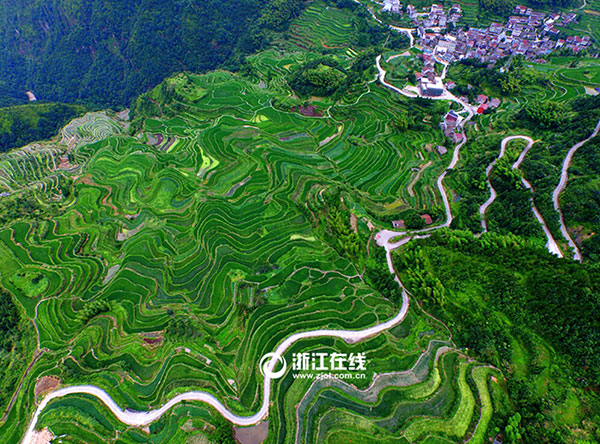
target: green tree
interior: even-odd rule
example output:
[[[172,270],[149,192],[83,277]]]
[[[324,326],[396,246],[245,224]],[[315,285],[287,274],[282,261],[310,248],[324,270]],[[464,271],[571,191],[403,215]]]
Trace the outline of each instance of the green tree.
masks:
[[[509,418],[506,426],[504,432],[505,444],[516,444],[520,441],[522,437],[520,431],[521,416],[518,412]]]

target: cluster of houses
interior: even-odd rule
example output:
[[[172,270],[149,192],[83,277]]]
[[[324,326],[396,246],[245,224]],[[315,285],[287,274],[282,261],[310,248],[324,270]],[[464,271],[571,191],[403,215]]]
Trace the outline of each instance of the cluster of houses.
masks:
[[[435,75],[435,60],[431,53],[425,53],[421,55],[424,65],[421,72],[415,73],[415,76],[418,83],[421,95],[427,97],[438,97],[444,94],[444,86],[440,78]]]
[[[519,23],[525,23],[531,26],[538,27],[543,23],[545,29],[549,29],[552,27],[565,27],[577,20],[577,14],[573,12],[562,12],[561,14],[555,13],[551,13],[546,16],[546,14],[542,12],[536,12],[525,6],[516,6],[514,12],[519,17],[513,16],[508,20],[512,19]]]
[[[458,143],[462,141],[463,137],[463,132],[457,131],[459,122],[460,122],[460,117],[454,110],[450,110],[445,116],[443,121],[440,125],[445,136],[451,139],[454,143]]]
[[[451,23],[455,25],[462,19],[462,10],[460,5],[455,4],[445,10],[442,5],[432,4],[429,11],[422,12],[418,12],[414,6],[409,4],[406,8],[406,13],[413,21],[416,26],[422,26],[426,28],[445,28]],[[388,12],[401,15],[403,14],[402,7],[399,0],[384,0],[382,12]]]
[[[482,114],[488,109],[494,109],[501,105],[501,99],[495,98],[490,99],[485,95],[481,94],[477,96],[476,100],[479,105],[477,109],[477,114]]]
[[[444,84],[441,79],[435,75],[435,60],[431,53],[422,53],[419,57],[423,59],[424,65],[421,71],[415,74],[415,75],[421,95],[425,97],[439,97],[443,95],[445,90],[451,91],[457,86],[456,83],[450,80]],[[478,106],[476,112],[481,115],[488,109],[494,109],[500,106],[501,102],[499,98],[489,98],[481,93],[476,99]],[[458,98],[463,102],[468,104],[469,100],[465,95]]]
[[[456,29],[444,34],[421,26],[417,30],[420,44],[424,50],[434,52],[447,63],[462,59],[477,58],[484,62],[495,63],[498,59],[512,55],[522,55],[529,59],[538,59],[556,49],[567,48],[574,52],[578,52],[591,45],[590,37],[571,36],[564,38],[557,38],[559,31],[555,26],[564,26],[577,18],[571,13],[562,15],[531,11],[529,8],[525,8],[524,15],[511,16],[505,24],[493,23],[487,28]]]
[[[406,9],[407,15],[412,19],[415,26],[422,26],[425,28],[446,28],[451,22],[454,26],[462,19],[462,10],[460,5],[454,4],[446,11],[442,5],[433,4],[428,12],[420,13],[417,12],[415,7],[409,4]]]
[[[574,12],[552,13],[538,12],[524,6],[517,6],[505,24],[493,23],[488,28],[473,28],[466,30],[453,27],[446,33],[450,24],[456,25],[463,17],[460,5],[455,4],[448,8],[433,3],[427,12],[418,12],[414,6],[409,4],[406,8],[406,13],[412,20],[418,31],[419,43],[424,48],[436,49],[443,54],[444,59],[449,62],[466,58],[478,58],[485,62],[493,62],[507,55],[522,55],[530,59],[537,59],[556,49],[567,48],[577,53],[592,43],[590,37],[569,36],[559,39],[560,27],[565,27],[577,20],[577,16]],[[400,0],[384,0],[382,11],[403,15],[403,10]]]

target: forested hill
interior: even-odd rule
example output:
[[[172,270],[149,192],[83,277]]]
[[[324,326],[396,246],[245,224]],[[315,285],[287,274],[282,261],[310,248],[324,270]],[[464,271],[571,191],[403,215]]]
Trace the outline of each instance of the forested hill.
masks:
[[[259,48],[263,42],[262,33],[264,28],[277,28],[299,13],[304,0],[96,0],[84,1],[62,0],[0,0],[0,93],[0,106],[14,104],[18,99],[6,92],[32,90],[40,100],[68,102],[84,102],[100,106],[124,105],[141,92],[157,84],[169,74],[182,71],[207,71],[221,66],[234,67],[239,55]]]

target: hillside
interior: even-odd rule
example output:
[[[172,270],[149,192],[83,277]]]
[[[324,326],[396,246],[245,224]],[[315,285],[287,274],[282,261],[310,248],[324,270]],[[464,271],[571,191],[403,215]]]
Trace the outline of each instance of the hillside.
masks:
[[[446,90],[435,101],[413,85],[428,55],[412,37],[381,25],[365,7],[350,0],[273,0],[251,17],[219,70],[174,73],[130,100],[130,109],[87,112],[66,124],[56,137],[0,153],[0,443],[177,444],[250,442],[268,444],[401,444],[488,444],[501,437],[505,444],[597,444],[600,440],[600,321],[600,248],[598,136],[600,132],[600,97],[586,94],[600,74],[597,58],[567,55],[534,62],[516,56],[505,70],[474,63],[432,64],[431,69],[469,97],[461,99]],[[15,106],[33,127],[44,123],[44,110],[55,104]],[[579,146],[567,184],[559,185],[570,151]],[[484,111],[472,103],[484,94],[499,101]],[[247,51],[238,71],[223,69]],[[204,10],[192,0],[180,8]],[[158,50],[147,57],[172,57]],[[135,0],[131,9],[151,7]],[[239,439],[240,430],[254,439]]]
[[[46,103],[40,104],[34,103],[32,104],[22,105],[0,108],[0,152],[6,151],[12,148],[23,146],[33,141],[47,139],[55,135],[59,129],[75,117],[85,112],[86,108],[82,106],[78,105],[55,103]]]
[[[0,11],[0,106],[11,105],[23,100],[18,91],[32,90],[39,99],[49,101],[90,103],[103,106],[127,105],[130,100],[142,91],[154,86],[171,73],[187,70],[201,72],[225,65],[235,67],[239,55],[255,49],[260,43],[257,27],[277,27],[296,13],[302,1],[284,2],[277,0],[176,0],[167,2],[152,0],[74,2],[65,0],[0,0]]]

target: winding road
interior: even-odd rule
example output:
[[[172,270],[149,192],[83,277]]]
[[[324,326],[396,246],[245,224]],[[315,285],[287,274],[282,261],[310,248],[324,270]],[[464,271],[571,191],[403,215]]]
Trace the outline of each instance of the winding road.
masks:
[[[574,145],[568,152],[563,162],[560,180],[559,183],[553,192],[552,198],[555,210],[558,212],[560,224],[560,231],[566,241],[573,252],[573,259],[582,262],[582,257],[580,251],[568,232],[560,206],[560,195],[566,187],[568,180],[568,170],[575,152],[588,141],[597,136],[600,131],[600,120],[599,120],[592,134],[587,138]]]
[[[435,226],[412,232],[413,234],[424,233],[444,227],[449,227],[453,220],[450,204],[447,193],[444,187],[443,182],[448,172],[456,167],[459,160],[460,150],[467,140],[466,134],[462,131],[463,136],[461,142],[454,148],[452,159],[446,170],[437,178],[437,186],[443,201],[446,215],[446,221],[440,225]],[[474,116],[474,112],[471,106],[459,99],[447,90],[444,85],[444,95],[437,97],[427,97],[425,98],[436,100],[448,100],[453,101],[459,104],[463,107],[463,112],[467,112],[467,117],[459,119],[457,129],[462,130],[466,122]],[[376,237],[378,245],[384,246],[387,250],[397,248],[402,245],[404,240],[395,243],[391,243],[391,239],[399,236],[406,235],[408,232],[396,232],[389,230],[382,230]],[[387,72],[381,65],[381,55],[376,58],[376,65],[378,72],[379,81],[385,86],[393,91],[411,98],[422,97],[420,94],[412,93],[389,84],[385,79]],[[443,80],[446,73],[446,69],[444,69],[441,79]],[[409,237],[407,241],[418,236]],[[393,273],[393,268],[389,270]]]
[[[462,141],[455,147],[452,160],[447,168],[437,179],[437,185],[443,201],[446,215],[446,220],[442,224],[410,232],[404,231],[399,232],[390,230],[382,230],[377,234],[375,238],[378,245],[386,249],[388,266],[391,273],[395,273],[392,262],[390,252],[409,242],[411,239],[422,239],[430,236],[429,232],[445,227],[449,227],[453,221],[453,217],[448,197],[443,184],[443,181],[449,171],[455,167],[459,159],[460,148],[466,143],[466,136],[464,136]],[[407,236],[393,243],[392,239],[403,236]],[[398,278],[395,279],[402,285]]]
[[[294,334],[285,339],[276,349],[271,360],[265,365],[266,374],[263,383],[263,399],[261,407],[256,414],[249,416],[241,416],[232,412],[211,393],[200,391],[191,391],[176,396],[158,409],[142,412],[122,409],[105,390],[91,385],[72,386],[59,389],[47,395],[38,406],[30,422],[21,444],[31,444],[36,434],[35,428],[41,413],[52,400],[75,394],[86,394],[94,396],[107,406],[119,421],[130,426],[146,426],[158,419],[174,406],[182,402],[189,401],[205,402],[213,407],[226,419],[234,424],[241,426],[254,425],[267,417],[270,401],[272,379],[267,372],[273,370],[278,360],[292,344],[303,339],[321,337],[336,337],[344,340],[349,343],[354,343],[376,335],[397,325],[403,321],[408,311],[409,305],[408,293],[395,273],[390,251],[400,245],[383,242],[387,238],[385,229],[378,237],[377,243],[385,247],[389,271],[395,275],[395,280],[402,288],[402,305],[397,315],[390,320],[362,330],[329,330],[325,329],[303,332]],[[450,225],[452,221],[452,215],[448,199],[443,184],[443,180],[449,170],[455,167],[459,158],[459,151],[466,141],[466,136],[455,148],[452,160],[447,170],[440,175],[437,182],[446,210],[446,222],[442,225],[422,230],[422,233]],[[385,83],[385,71],[381,67],[380,62],[381,56],[378,56],[376,62],[379,73],[379,80],[395,92],[403,93],[399,89]],[[420,235],[416,232],[409,238],[403,239],[402,244],[413,238],[425,238],[427,234]],[[471,111],[462,124],[473,116]],[[395,237],[399,234],[391,232]]]
[[[541,225],[547,240],[546,247],[550,253],[562,258],[563,258],[562,252],[547,225],[541,213],[536,207],[533,192],[533,188],[529,181],[522,177],[521,182],[531,193],[530,201],[532,210],[536,218]],[[528,142],[527,146],[522,151],[517,160],[512,164],[512,169],[519,169],[522,162],[533,144],[533,140],[526,136],[519,136]]]
[[[488,231],[487,221],[485,215],[488,208],[494,201],[497,196],[497,194],[495,190],[491,184],[490,178],[490,174],[497,161],[501,159],[505,154],[506,149],[506,145],[512,140],[519,139],[524,139],[528,141],[529,147],[533,144],[533,140],[531,138],[524,136],[511,136],[502,140],[501,145],[500,152],[497,158],[496,158],[490,163],[486,169],[486,175],[490,192],[490,196],[485,203],[481,205],[479,209],[479,213],[481,217],[481,223],[484,233]]]
[[[22,444],[32,444],[36,434],[35,427],[41,413],[52,400],[74,394],[86,394],[94,396],[107,406],[119,421],[130,426],[146,426],[158,419],[174,406],[184,401],[195,401],[204,402],[215,408],[225,419],[239,426],[247,426],[256,424],[267,417],[270,401],[272,379],[266,371],[263,383],[263,399],[262,406],[256,414],[249,416],[240,416],[233,413],[213,395],[207,392],[197,391],[191,391],[176,396],[158,409],[142,412],[121,409],[106,391],[97,387],[89,385],[71,386],[56,390],[45,397],[37,408],[25,434]],[[276,349],[273,358],[265,364],[265,369],[272,372],[278,360],[291,345],[302,339],[321,337],[334,337],[342,339],[349,343],[354,343],[376,335],[401,323],[407,314],[409,306],[409,296],[396,275],[395,280],[402,286],[402,305],[397,315],[390,320],[362,330],[329,330],[325,329],[303,332],[294,334],[285,339]],[[387,258],[389,268],[393,273],[393,267],[390,254],[388,250]]]
[[[446,100],[455,102],[464,108],[462,112],[467,112],[467,117],[461,119],[461,126],[475,115],[473,109],[468,103],[466,103],[447,90],[444,85],[444,91],[442,95],[433,97],[429,96],[423,96],[417,87],[411,86],[401,89],[391,84],[385,80],[387,72],[381,65],[381,54],[376,59],[376,65],[378,72],[378,78],[382,85],[395,92],[410,98],[415,98],[419,97],[434,100]],[[445,79],[446,70],[445,68],[440,79],[441,80]]]
[[[41,413],[53,400],[75,394],[87,394],[95,397],[106,406],[119,421],[130,426],[146,426],[157,420],[177,404],[188,401],[204,402],[216,409],[223,417],[232,423],[241,426],[254,425],[267,417],[270,403],[272,377],[266,372],[263,382],[263,396],[261,406],[257,413],[247,416],[238,415],[232,412],[211,393],[200,391],[191,391],[175,396],[160,408],[148,411],[134,411],[121,408],[105,390],[91,385],[84,385],[65,387],[50,393],[39,404],[29,424],[22,443],[31,444],[36,434],[35,428]],[[377,236],[377,243],[385,248],[389,271],[395,275],[395,279],[402,288],[402,305],[396,316],[384,322],[362,330],[342,330],[322,329],[297,333],[290,336],[281,342],[274,352],[274,357],[266,364],[265,369],[269,371],[273,370],[279,358],[296,342],[307,338],[330,337],[340,338],[349,343],[355,343],[381,333],[401,323],[406,316],[409,306],[409,296],[395,272],[391,255],[392,250],[407,243],[412,239],[426,238],[432,230],[450,226],[453,218],[448,197],[443,182],[448,172],[458,164],[460,148],[466,143],[466,135],[455,148],[452,159],[448,167],[436,180],[445,207],[446,221],[440,225],[413,232],[399,241],[392,243],[391,239],[408,233],[383,230]],[[581,256],[565,227],[564,220],[559,204],[560,194],[566,186],[568,178],[568,169],[575,151],[600,132],[600,120],[592,135],[572,147],[564,160],[560,182],[553,194],[554,205],[560,216],[561,232],[574,250],[574,258],[581,261]],[[415,98],[419,96],[418,92],[407,91],[393,86],[385,80],[387,72],[381,67],[381,55],[376,58],[379,82],[391,90],[410,98]],[[474,116],[473,108],[446,90],[438,100],[449,100],[459,103],[467,113],[467,117],[460,122],[459,127]],[[533,143],[531,139],[525,136],[509,136],[502,141],[499,158],[503,157],[507,142],[516,138],[521,138],[530,142],[512,168],[518,168],[522,160]],[[537,218],[543,226],[549,241],[560,255],[559,249],[532,201],[532,207]],[[410,47],[414,45],[413,29],[388,26],[394,31],[406,33],[410,40]],[[495,198],[495,192],[490,184],[492,196],[480,210],[482,216]],[[367,8],[376,21],[383,24],[369,8]],[[489,173],[495,161],[485,170],[489,180]],[[531,190],[531,185],[523,178],[524,185]],[[445,78],[446,65],[441,78]],[[482,224],[487,228],[483,218]]]
[[[487,221],[485,215],[488,208],[494,201],[497,196],[496,192],[491,184],[490,177],[490,173],[495,163],[505,155],[506,147],[510,141],[519,139],[527,141],[527,145],[522,151],[517,159],[512,166],[512,170],[519,169],[527,154],[533,145],[534,141],[531,137],[523,135],[516,135],[506,137],[502,140],[501,145],[500,154],[486,169],[486,174],[490,191],[490,198],[480,207],[479,212],[481,219],[481,223],[484,233],[488,231]],[[549,252],[562,258],[563,255],[558,245],[541,214],[537,208],[533,196],[533,186],[522,176],[521,182],[532,194],[530,200],[532,210],[537,220],[541,225],[547,239],[546,246]]]
[[[386,74],[387,74],[386,70],[382,68],[381,63],[381,54],[376,59],[376,66],[378,70],[378,78],[381,84],[382,84],[391,90],[395,92],[410,98],[416,98],[419,96],[415,93],[409,92],[392,85],[385,80]]]
[[[390,272],[394,273],[393,266],[391,260],[390,251],[404,245],[412,239],[425,238],[429,236],[427,233],[444,227],[449,227],[453,220],[450,204],[443,182],[448,172],[455,168],[459,160],[460,149],[463,147],[467,140],[466,134],[462,131],[463,138],[455,147],[451,161],[446,169],[437,179],[437,186],[443,201],[446,218],[445,222],[439,225],[411,232],[410,234],[406,231],[398,232],[390,230],[382,230],[376,236],[376,241],[378,245],[384,247],[387,253]],[[469,112],[467,117],[459,122],[458,128],[462,129],[467,121],[471,119],[474,115],[470,109],[466,108]],[[392,242],[392,239],[403,236],[407,236],[396,242]],[[378,70],[385,72],[381,67],[379,63],[377,63]],[[392,87],[393,91],[398,88]]]
[[[319,330],[309,331],[293,334],[282,342],[275,351],[272,358],[265,366],[265,375],[263,383],[263,401],[260,409],[256,414],[249,416],[241,416],[233,413],[211,393],[200,391],[191,391],[176,396],[158,409],[142,412],[121,409],[106,391],[97,387],[89,385],[70,386],[59,389],[47,395],[38,406],[30,422],[21,444],[32,444],[36,435],[35,428],[41,413],[51,401],[73,394],[88,394],[96,397],[107,406],[119,421],[130,426],[147,426],[158,419],[174,406],[184,401],[195,401],[204,402],[212,406],[226,419],[236,425],[247,426],[256,424],[267,417],[270,401],[272,379],[267,372],[273,370],[278,360],[290,346],[299,340],[320,337],[338,337],[349,343],[354,343],[378,334],[397,325],[402,322],[407,313],[409,305],[409,296],[396,275],[395,279],[402,288],[402,305],[398,314],[390,320],[362,330]],[[403,94],[401,90],[385,82],[386,71],[380,66],[381,54],[376,60],[380,82],[396,92]],[[438,179],[438,187],[442,193],[449,217],[447,225],[451,222],[451,214],[448,201],[444,191],[442,182],[446,172]],[[388,268],[395,275],[390,252],[386,247]],[[458,161],[458,150],[463,143],[456,148],[451,167]],[[414,41],[410,32],[411,47]],[[417,97],[417,95],[405,94],[409,97]]]
[[[411,49],[414,45],[414,37],[413,35],[414,29],[408,28],[399,27],[391,25],[387,25],[380,19],[376,15],[371,8],[365,6],[358,0],[353,0],[353,1],[366,9],[370,14],[375,21],[384,26],[386,26],[390,29],[407,34],[409,39]]]

